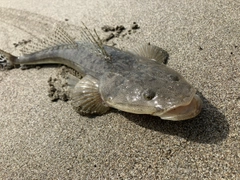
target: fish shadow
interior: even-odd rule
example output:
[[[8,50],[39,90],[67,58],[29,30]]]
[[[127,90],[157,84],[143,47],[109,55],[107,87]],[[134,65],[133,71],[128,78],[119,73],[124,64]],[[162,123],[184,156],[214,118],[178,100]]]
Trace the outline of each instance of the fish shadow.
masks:
[[[119,112],[129,120],[137,124],[142,127],[163,133],[175,136],[179,136],[189,141],[192,141],[200,143],[215,144],[220,142],[227,138],[229,133],[229,124],[227,121],[225,116],[205,98],[203,97],[201,93],[198,93],[203,101],[203,109],[201,113],[196,117],[190,120],[182,121],[172,121],[162,120],[158,117],[151,116],[147,115],[137,115],[123,112]]]

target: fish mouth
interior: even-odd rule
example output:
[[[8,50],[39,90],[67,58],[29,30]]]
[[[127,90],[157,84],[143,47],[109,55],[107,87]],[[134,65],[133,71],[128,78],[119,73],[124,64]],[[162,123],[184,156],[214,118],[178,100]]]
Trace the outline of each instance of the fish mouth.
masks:
[[[152,115],[157,116],[158,116],[162,119],[167,120],[178,121],[190,119],[195,117],[201,112],[202,106],[202,101],[198,95],[195,95],[191,101],[187,104],[175,107],[161,114],[157,112]]]

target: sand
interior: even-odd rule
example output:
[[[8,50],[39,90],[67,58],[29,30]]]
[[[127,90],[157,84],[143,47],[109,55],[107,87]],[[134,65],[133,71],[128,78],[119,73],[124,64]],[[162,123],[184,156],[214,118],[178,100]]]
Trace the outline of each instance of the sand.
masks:
[[[0,179],[7,179],[240,179],[240,60],[240,20],[240,1],[226,1],[222,0],[210,1],[179,1],[175,0],[151,1],[116,1],[76,0],[72,2],[56,0],[51,1],[43,0],[38,2],[9,0],[0,2],[0,6],[33,12],[44,15],[44,18],[28,14],[21,21],[27,21],[23,25],[27,26],[28,33],[6,24],[0,23],[0,48],[12,53],[16,53],[14,44],[37,37],[48,30],[43,27],[53,24],[54,19],[76,25],[68,27],[70,32],[78,37],[77,27],[82,25],[82,20],[90,28],[95,28],[103,37],[106,33],[100,28],[106,25],[113,26],[122,25],[130,30],[134,21],[140,28],[134,33],[128,33],[122,37],[115,37],[107,42],[124,49],[130,49],[140,44],[149,43],[162,47],[170,54],[168,65],[182,74],[198,91],[204,103],[203,111],[199,116],[191,120],[179,122],[165,121],[159,118],[145,115],[136,115],[113,110],[107,114],[91,118],[82,116],[75,112],[71,107],[70,102],[57,101],[53,103],[48,96],[48,78],[57,74],[59,67],[52,67],[32,68],[27,70],[15,69],[8,71],[0,72]],[[40,22],[37,26],[32,22],[31,18]]]

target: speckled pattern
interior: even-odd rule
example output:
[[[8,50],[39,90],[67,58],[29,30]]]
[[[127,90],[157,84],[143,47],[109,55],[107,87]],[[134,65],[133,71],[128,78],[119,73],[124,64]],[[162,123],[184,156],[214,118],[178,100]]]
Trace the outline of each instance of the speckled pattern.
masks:
[[[126,49],[134,47],[141,43],[151,43],[166,49],[170,56],[168,65],[182,74],[198,91],[204,102],[203,112],[196,118],[188,121],[178,122],[163,121],[158,118],[145,115],[137,115],[120,112],[114,110],[105,115],[91,118],[81,116],[73,110],[68,102],[51,102],[47,94],[48,85],[47,81],[50,76],[57,73],[57,67],[24,70],[16,69],[0,73],[0,178],[5,179],[240,179],[239,171],[240,167],[240,125],[239,121],[240,113],[240,20],[239,1],[226,1],[222,0],[210,1],[178,1],[174,0],[170,1],[99,1],[75,1],[69,2],[55,0],[50,2],[45,0],[39,1],[37,5],[30,1],[22,1],[11,0],[0,2],[0,6],[26,10],[37,13],[60,20],[69,19],[70,24],[81,25],[82,19],[89,27],[99,29],[106,24],[112,25],[121,24],[127,25],[136,21],[140,27],[139,31],[128,38],[122,39],[113,39],[119,47]],[[0,47],[7,51],[14,52],[13,44],[23,39],[27,40],[32,36],[11,26],[0,23]]]

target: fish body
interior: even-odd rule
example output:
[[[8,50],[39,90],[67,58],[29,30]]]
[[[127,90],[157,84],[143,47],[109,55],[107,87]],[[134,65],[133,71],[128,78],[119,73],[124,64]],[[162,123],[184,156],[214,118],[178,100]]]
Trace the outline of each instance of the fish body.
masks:
[[[142,114],[148,114],[160,117],[167,120],[183,120],[192,118],[196,116],[200,113],[202,106],[202,102],[198,95],[196,95],[196,90],[178,73],[164,64],[168,57],[167,52],[156,46],[146,45],[136,48],[133,52],[123,51],[114,47],[103,45],[99,39],[93,38],[92,34],[85,34],[85,37],[88,37],[88,41],[75,42],[62,29],[58,28],[53,35],[39,42],[33,43],[22,49],[23,56],[15,57],[1,50],[0,54],[8,59],[8,64],[14,65],[19,64],[63,64],[74,69],[82,75],[83,79],[76,79],[75,77],[69,76],[67,80],[73,107],[81,114],[89,115],[90,114],[102,114],[108,111],[110,107],[131,113]]]

